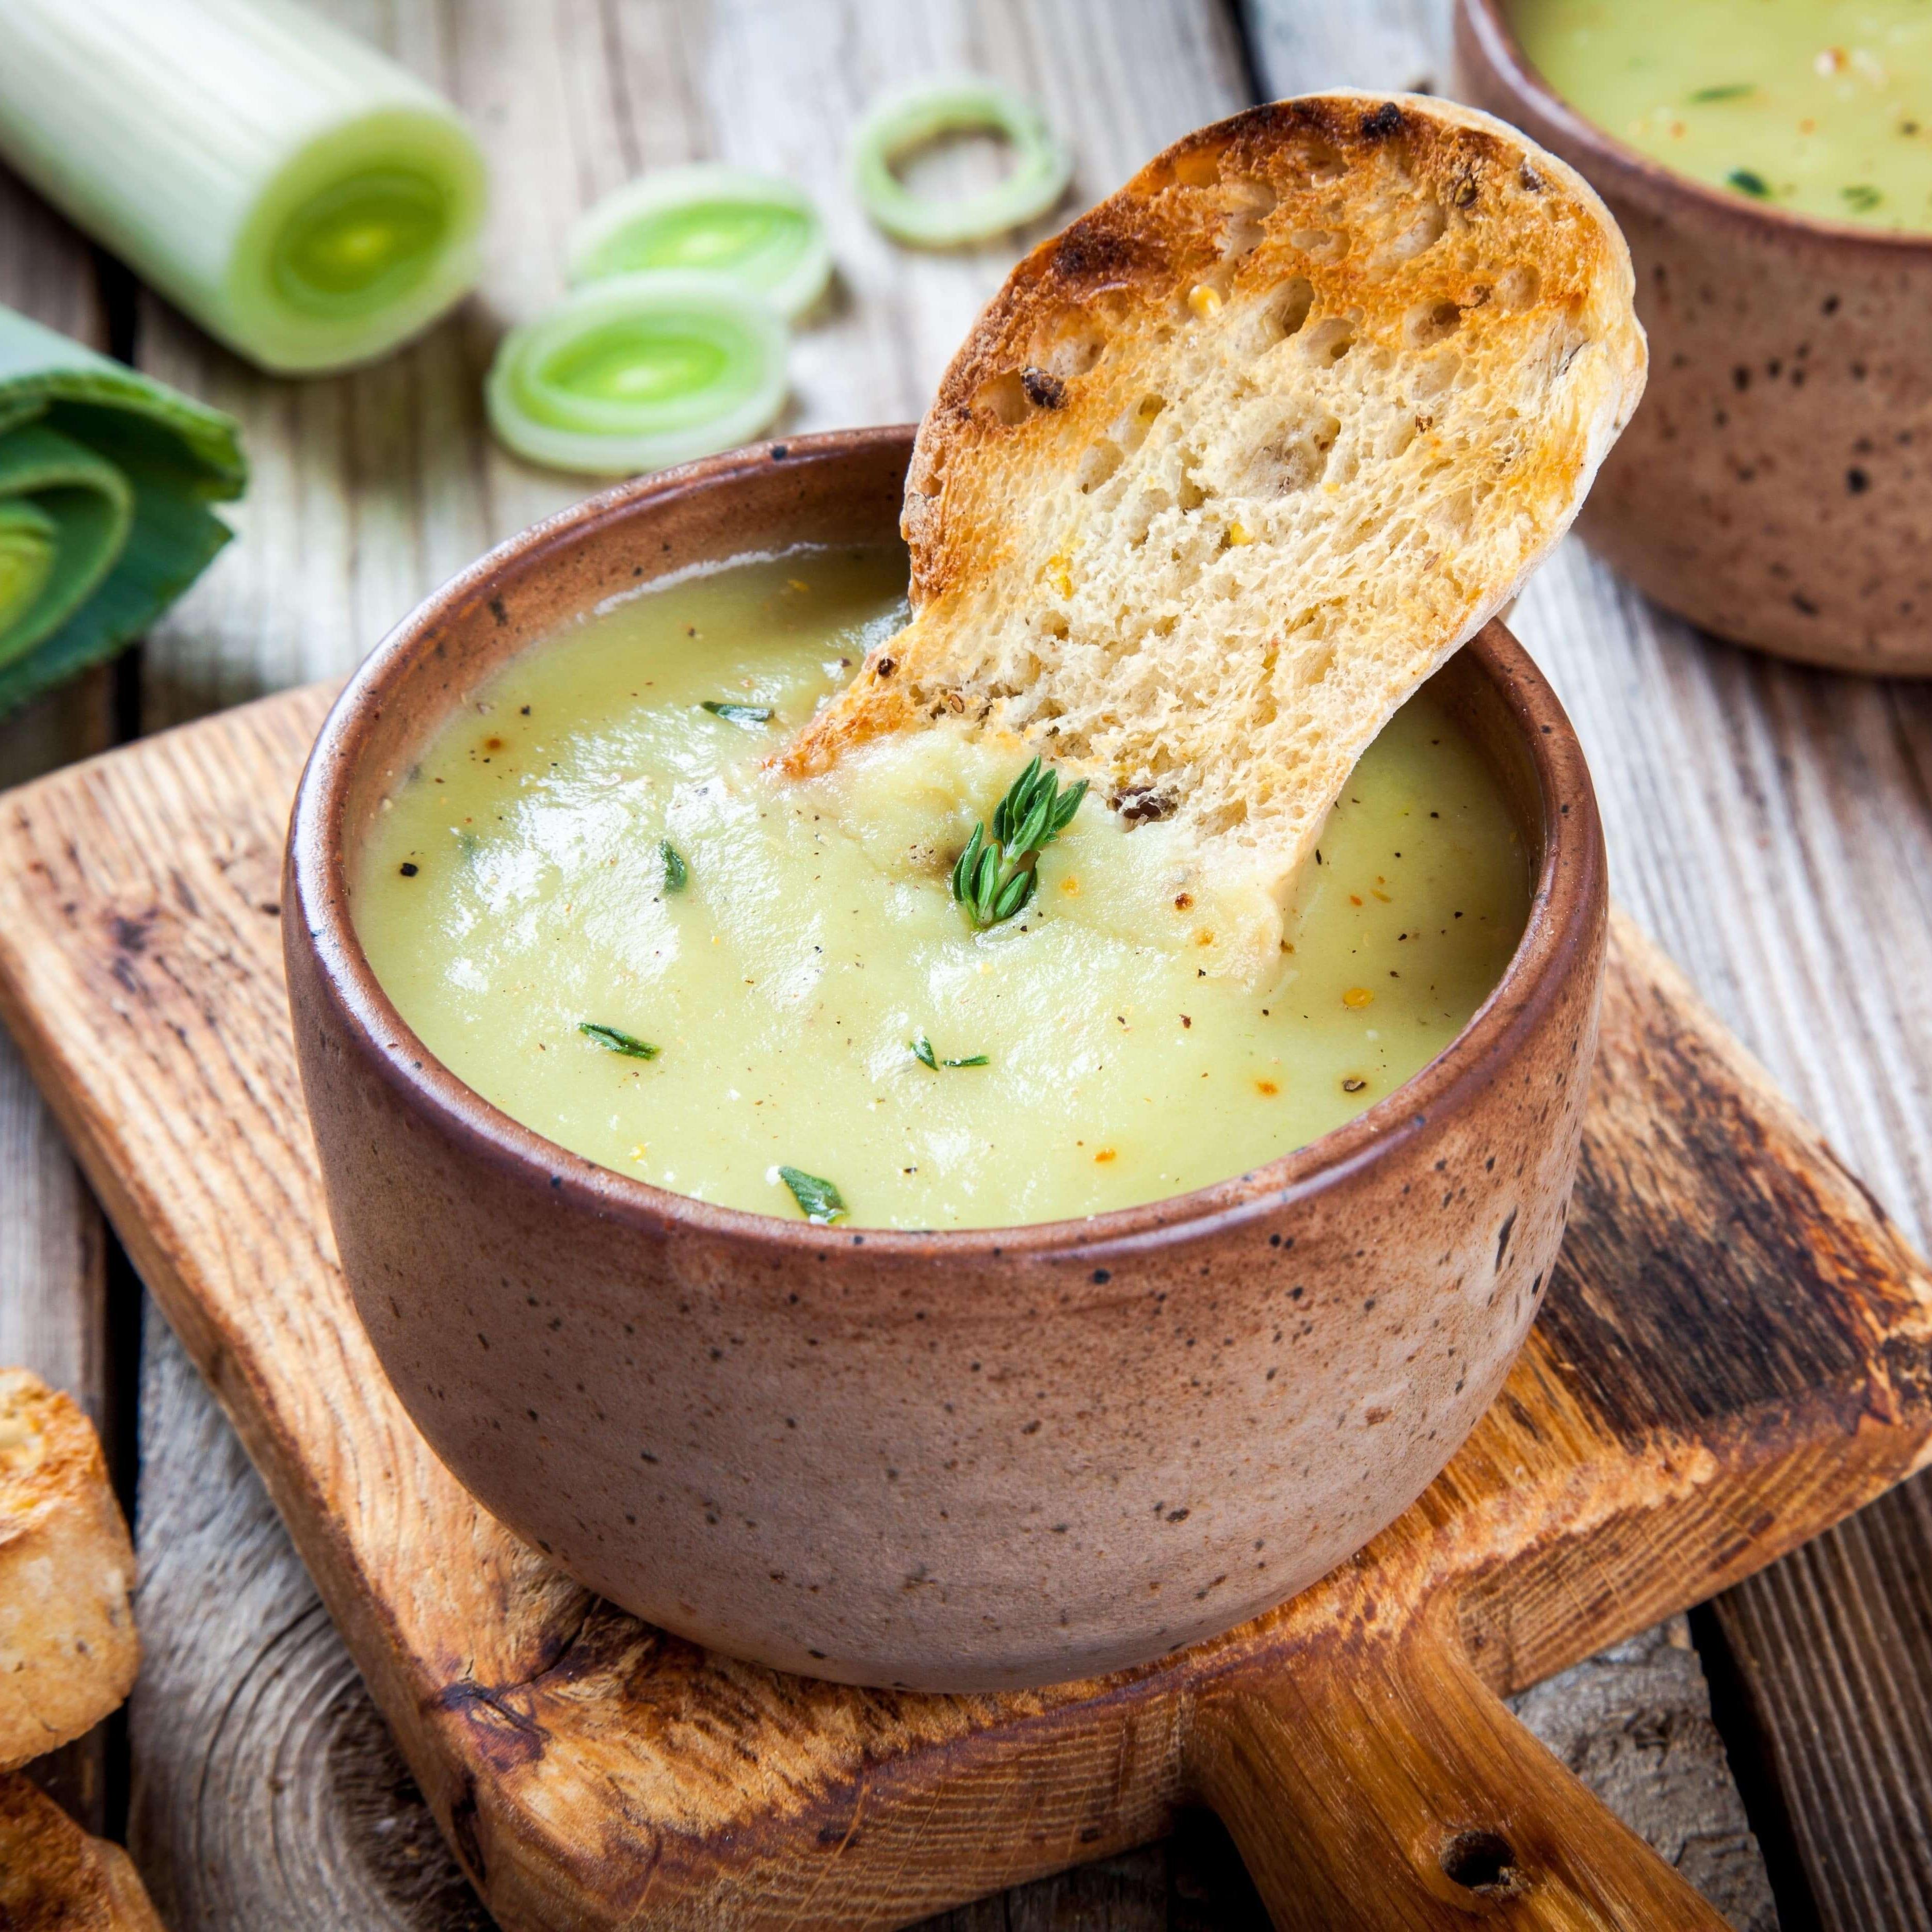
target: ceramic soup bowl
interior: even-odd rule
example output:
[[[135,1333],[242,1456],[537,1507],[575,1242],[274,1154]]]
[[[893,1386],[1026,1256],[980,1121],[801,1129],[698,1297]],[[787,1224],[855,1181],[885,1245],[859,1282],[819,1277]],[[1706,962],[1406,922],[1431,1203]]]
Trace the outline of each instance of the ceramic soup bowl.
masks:
[[[1507,631],[1493,623],[1442,674],[1437,686],[1502,778],[1535,871],[1534,909],[1505,976],[1460,1038],[1418,1076],[1341,1130],[1260,1168],[1184,1196],[1078,1221],[936,1234],[821,1227],[699,1202],[584,1161],[506,1117],[439,1064],[398,1017],[357,943],[352,884],[357,849],[383,796],[437,728],[506,658],[614,593],[689,564],[809,541],[890,541],[896,530],[910,430],[824,435],[736,453],[621,488],[531,530],[438,592],[368,659],[332,712],[300,785],[286,861],[288,979],[302,1069],[341,1262],[361,1316],[400,1399],[442,1460],[489,1510],[597,1592],[683,1637],[786,1670],[856,1682],[961,1690],[1040,1684],[1131,1665],[1244,1620],[1324,1574],[1404,1509],[1438,1472],[1498,1388],[1536,1312],[1562,1237],[1595,1034],[1606,917],[1604,852],[1586,763],[1556,698]]]
[[[1603,197],[1628,237],[1637,274],[1637,308],[1651,340],[1650,377],[1644,401],[1603,467],[1579,524],[1591,544],[1655,600],[1718,634],[1805,662],[1870,673],[1932,676],[1932,236],[1894,234],[1793,213],[1678,176],[1604,132],[1552,92],[1531,65],[1510,28],[1509,0],[1457,0],[1456,41],[1457,97],[1510,121],[1578,168]]]

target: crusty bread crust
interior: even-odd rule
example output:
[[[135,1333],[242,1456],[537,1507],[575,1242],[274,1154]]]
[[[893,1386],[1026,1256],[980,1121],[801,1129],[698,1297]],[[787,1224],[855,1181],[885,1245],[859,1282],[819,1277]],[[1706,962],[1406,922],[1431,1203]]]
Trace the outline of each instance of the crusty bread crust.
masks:
[[[124,1701],[136,1672],[140,1653],[130,1596],[136,1574],[133,1551],[94,1429],[70,1400],[23,1370],[0,1371],[0,1769],[11,1769],[80,1735]]]
[[[1565,529],[1642,391],[1646,361],[1627,248],[1598,196],[1574,171],[1492,117],[1430,99],[1338,93],[1264,105],[1185,138],[1017,267],[950,365],[919,432],[904,500],[914,622],[881,646],[781,758],[794,776],[820,771],[866,740],[950,716],[975,728],[1010,730],[1136,820],[1173,815],[1191,826],[1204,865],[1283,893],[1356,760],[1399,704],[1510,597]]]
[[[10,1932],[165,1932],[133,1864],[119,1847],[87,1834],[23,1774],[0,1774],[0,1925]]]

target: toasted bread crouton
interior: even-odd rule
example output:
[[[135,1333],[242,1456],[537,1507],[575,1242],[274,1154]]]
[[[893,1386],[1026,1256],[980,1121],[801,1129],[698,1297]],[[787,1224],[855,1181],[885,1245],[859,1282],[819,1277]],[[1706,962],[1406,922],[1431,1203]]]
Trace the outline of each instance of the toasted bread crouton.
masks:
[[[1573,170],[1498,120],[1435,100],[1340,93],[1264,105],[1185,138],[1017,267],[956,357],[919,431],[904,501],[914,615],[780,758],[791,776],[823,773],[866,741],[950,718],[972,734],[1008,733],[1110,802],[1126,824],[1177,820],[1210,886],[1249,882],[1282,899],[1354,764],[1399,704],[1509,598],[1564,530],[1642,390],[1646,358],[1625,243],[1594,193]]]
[[[23,1774],[0,1774],[0,1924],[11,1932],[165,1932],[134,1866],[119,1847],[88,1835]]]
[[[94,1429],[73,1402],[25,1370],[0,1370],[0,1768],[12,1768],[80,1735],[124,1701],[133,1682],[140,1656],[130,1595],[136,1574],[133,1551]]]

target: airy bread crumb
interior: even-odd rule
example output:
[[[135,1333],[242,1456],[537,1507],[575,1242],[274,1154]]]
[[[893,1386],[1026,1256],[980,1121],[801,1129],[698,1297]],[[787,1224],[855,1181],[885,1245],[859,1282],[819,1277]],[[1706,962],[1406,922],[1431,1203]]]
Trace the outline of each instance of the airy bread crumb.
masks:
[[[134,1556],[94,1429],[71,1400],[24,1370],[0,1370],[0,1769],[10,1769],[77,1737],[124,1701],[136,1675],[140,1656],[130,1598],[135,1574]]]
[[[1396,707],[1510,598],[1564,530],[1642,390],[1646,358],[1627,247],[1599,199],[1575,172],[1498,120],[1432,99],[1339,93],[1262,106],[1187,137],[1018,266],[956,356],[919,431],[904,501],[914,615],[781,757],[793,776],[827,771],[850,746],[949,716],[978,731],[1008,732],[1103,797],[1128,823],[1177,819],[1210,881],[1282,898],[1352,766]]]

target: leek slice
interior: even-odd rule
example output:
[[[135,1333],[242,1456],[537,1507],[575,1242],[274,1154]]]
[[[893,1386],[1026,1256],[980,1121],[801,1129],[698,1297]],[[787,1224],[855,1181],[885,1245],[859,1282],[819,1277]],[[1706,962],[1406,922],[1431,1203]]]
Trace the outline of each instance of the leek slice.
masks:
[[[247,476],[235,422],[8,310],[0,308],[0,715],[115,650],[139,634],[200,574],[231,533],[207,506],[241,495]]]
[[[640,178],[596,203],[578,223],[567,244],[567,274],[574,286],[628,272],[682,268],[728,274],[760,294],[786,320],[795,319],[819,299],[830,278],[832,261],[823,222],[809,196],[789,181],[719,164],[705,163],[662,170]]]
[[[226,344],[274,373],[318,373],[377,358],[428,325],[472,287],[481,268],[478,238],[488,194],[484,165],[474,139],[452,107],[392,61],[290,0],[6,0],[0,73],[0,154],[69,216]]]
[[[853,140],[851,166],[855,193],[870,216],[888,234],[910,245],[942,249],[989,238],[1036,218],[1054,206],[1072,178],[1072,154],[1032,104],[989,80],[970,76],[920,82],[883,99],[867,112]],[[1005,136],[1014,148],[1014,166],[1006,178],[987,189],[956,199],[941,200],[916,194],[897,177],[893,164],[946,134],[989,133]]]
[[[533,462],[562,469],[619,476],[663,466],[742,444],[770,425],[786,397],[786,329],[770,305],[728,277],[692,271],[656,270],[611,278],[580,287],[533,320],[512,329],[500,346],[484,386],[491,427],[506,446]]]

